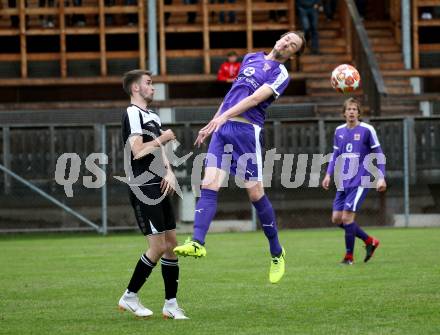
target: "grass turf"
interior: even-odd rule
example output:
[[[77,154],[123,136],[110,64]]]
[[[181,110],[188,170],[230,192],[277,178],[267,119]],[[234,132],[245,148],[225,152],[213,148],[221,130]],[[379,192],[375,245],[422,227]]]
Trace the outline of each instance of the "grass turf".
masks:
[[[145,320],[136,319],[129,313],[117,313],[117,302],[145,245],[143,238],[138,234],[113,235],[106,237],[91,235],[21,235],[0,237],[0,334],[180,334],[440,334],[440,268],[439,255],[440,229],[367,229],[381,240],[381,246],[369,264],[363,264],[364,251],[361,242],[357,241],[355,256],[357,262],[351,267],[338,265],[344,251],[343,232],[338,229],[281,231],[280,238],[287,250],[287,268],[285,278],[276,286],[268,282],[269,258],[265,239],[262,232],[208,235],[207,257],[203,259],[180,258],[180,277],[179,302],[192,319],[187,321],[162,320],[161,315],[163,300],[163,284],[159,264],[140,293],[143,303],[156,313],[152,318]],[[180,243],[186,236],[179,236]]]

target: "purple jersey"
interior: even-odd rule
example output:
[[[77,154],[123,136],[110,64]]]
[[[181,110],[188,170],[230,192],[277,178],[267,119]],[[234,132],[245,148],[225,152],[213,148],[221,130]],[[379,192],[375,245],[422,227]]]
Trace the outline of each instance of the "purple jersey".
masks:
[[[248,110],[240,115],[254,124],[263,127],[266,116],[265,110],[272,102],[282,94],[288,85],[290,78],[288,72],[283,64],[276,61],[266,60],[263,52],[247,54],[243,59],[237,79],[234,82],[230,90],[224,98],[223,105],[220,113],[223,113],[245,98],[253,94],[257,89],[263,85],[269,86],[273,92],[272,96],[255,107]]]
[[[358,125],[351,129],[344,124],[336,128],[334,138],[334,150],[331,162],[328,167],[327,171],[331,176],[335,170],[335,163],[340,164],[340,178],[344,175],[349,177],[344,180],[342,184],[339,182],[342,180],[335,180],[336,184],[340,190],[340,184],[344,188],[363,186],[362,177],[371,175],[366,169],[364,165],[364,158],[370,153],[382,154],[380,144],[374,127],[366,123],[362,122]],[[385,173],[385,168],[384,164],[376,164],[384,177]],[[350,173],[350,165],[353,170]],[[342,154],[342,158],[338,159]],[[356,160],[358,164],[354,163]]]

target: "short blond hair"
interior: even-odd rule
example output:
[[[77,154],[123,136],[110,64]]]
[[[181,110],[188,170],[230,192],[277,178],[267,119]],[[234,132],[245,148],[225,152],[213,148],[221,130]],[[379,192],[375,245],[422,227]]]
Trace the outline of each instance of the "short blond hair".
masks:
[[[352,97],[347,99],[346,99],[343,105],[342,112],[343,116],[344,115],[348,105],[351,104],[355,104],[358,110],[359,116],[361,116],[363,112],[362,113],[362,109],[360,101],[357,99]]]

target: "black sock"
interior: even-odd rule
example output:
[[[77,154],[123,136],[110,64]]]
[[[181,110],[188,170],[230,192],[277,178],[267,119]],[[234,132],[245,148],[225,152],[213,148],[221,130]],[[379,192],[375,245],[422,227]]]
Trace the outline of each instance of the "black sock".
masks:
[[[153,269],[157,264],[153,262],[144,254],[143,254],[137,264],[127,288],[129,292],[137,293],[143,285],[151,273]]]
[[[178,286],[179,272],[178,260],[173,260],[169,259],[161,258],[160,262],[161,262],[162,275],[163,277],[165,288],[165,299],[169,300],[170,299],[176,298]]]

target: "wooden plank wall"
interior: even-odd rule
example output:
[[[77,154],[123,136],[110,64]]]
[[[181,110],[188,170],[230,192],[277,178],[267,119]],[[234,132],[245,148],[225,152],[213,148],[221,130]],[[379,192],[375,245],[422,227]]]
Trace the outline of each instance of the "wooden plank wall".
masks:
[[[0,44],[3,37],[14,37],[19,39],[20,53],[0,53],[0,62],[20,62],[20,79],[29,79],[29,62],[42,61],[58,61],[60,70],[59,77],[50,80],[66,79],[69,75],[68,67],[69,61],[86,60],[99,60],[100,77],[108,76],[108,61],[118,59],[136,59],[140,68],[145,68],[147,56],[146,43],[146,1],[139,1],[133,6],[124,5],[124,1],[119,0],[112,6],[106,6],[105,0],[83,0],[82,6],[76,7],[69,2],[58,1],[56,7],[38,7],[37,0],[17,0],[17,8],[8,8],[6,4],[0,10],[0,15],[3,19],[0,23]],[[269,3],[264,0],[238,0],[234,3],[217,4],[207,0],[199,0],[198,4],[185,5],[180,1],[176,1],[171,5],[165,5],[163,0],[157,0],[158,4],[159,60],[161,76],[167,74],[166,61],[170,59],[184,57],[203,58],[203,74],[211,74],[211,57],[224,57],[232,48],[211,49],[210,34],[214,32],[246,32],[246,44],[241,48],[234,48],[238,53],[243,54],[254,49],[254,33],[271,30],[284,31],[295,29],[294,0]],[[203,45],[202,49],[170,50],[166,48],[168,34],[189,32],[202,34]],[[30,36],[59,36],[59,52],[31,53],[26,46]],[[99,51],[77,52],[69,51],[66,45],[69,36],[96,35],[99,41]],[[119,51],[110,51],[106,41],[108,35],[134,34],[138,36],[139,46],[131,50]],[[235,11],[237,20],[235,23],[219,23],[217,18],[220,11]],[[287,19],[280,22],[269,22],[268,17],[269,10],[285,11]],[[86,15],[86,26],[71,25],[72,15]],[[48,28],[41,25],[40,18],[49,15],[54,17],[54,28]],[[124,18],[130,14],[137,14],[137,25],[128,25]],[[195,23],[191,24],[186,23],[187,13],[192,11],[197,14]],[[19,17],[19,27],[11,27],[10,20],[14,15]],[[112,14],[114,18],[113,25],[106,25],[105,17]],[[167,12],[170,16],[169,24],[164,21]],[[78,78],[80,84],[84,79]]]
[[[5,36],[18,36],[20,43],[20,54],[0,53],[0,62],[20,61],[21,78],[28,78],[28,61],[60,61],[60,73],[59,78],[67,78],[67,64],[68,60],[99,60],[100,66],[100,75],[105,77],[108,73],[107,68],[107,61],[111,59],[137,59],[140,67],[145,69],[145,8],[144,1],[139,1],[137,5],[129,6],[125,5],[105,6],[104,0],[85,0],[82,7],[66,6],[64,1],[59,1],[59,7],[37,7],[36,1],[17,0],[17,8],[0,8],[0,15],[3,19],[0,28],[0,39]],[[67,37],[76,35],[99,35],[99,52],[67,52],[66,41]],[[59,36],[59,52],[31,53],[27,51],[27,38],[31,36]],[[139,48],[135,50],[123,51],[109,51],[106,42],[106,35],[137,34],[139,41]],[[105,15],[110,15],[122,14],[136,14],[138,18],[137,25],[129,26],[124,24],[105,26]],[[79,14],[86,15],[91,25],[79,26],[67,25],[68,18]],[[51,15],[55,17],[53,28],[42,27],[38,17],[43,15]],[[8,24],[12,16],[19,16],[19,27],[13,27]]]
[[[435,27],[440,28],[440,18],[435,18],[433,15],[433,18],[428,20],[421,18],[422,13],[426,11],[429,12],[431,11],[423,10],[428,7],[440,7],[440,0],[412,0],[412,11],[411,15],[412,19],[413,35],[412,33],[413,39],[412,38],[413,46],[413,65],[414,69],[420,69],[420,52],[440,52],[440,43],[429,43],[421,44],[420,41],[420,35],[419,37],[420,28],[429,27]]]
[[[44,78],[29,78],[29,62],[52,61],[59,62],[59,77],[47,79],[49,83],[61,83],[71,79],[80,84],[99,83],[101,79],[110,78],[108,66],[109,61],[126,59],[135,60],[140,68],[145,68],[147,59],[146,40],[146,0],[131,6],[125,5],[123,0],[116,0],[114,6],[106,6],[105,0],[83,0],[82,6],[76,7],[69,1],[56,1],[57,7],[38,7],[38,0],[17,0],[17,8],[7,8],[7,1],[3,0],[3,5],[0,9],[0,46],[6,38],[15,38],[19,47],[19,52],[13,53],[0,52],[0,62],[13,62],[19,64],[20,78],[0,79],[2,85],[22,85],[27,83],[33,85],[35,80]],[[234,4],[227,3],[223,4],[213,3],[209,0],[199,0],[197,4],[185,5],[180,1],[176,0],[170,5],[165,4],[163,0],[157,0],[159,44],[159,59],[161,80],[167,81],[167,61],[181,57],[200,58],[203,63],[203,73],[195,75],[201,78],[209,77],[212,81],[211,62],[213,57],[222,57],[229,51],[234,50],[241,54],[254,50],[255,39],[259,32],[270,31],[286,31],[298,28],[295,11],[295,0],[289,0],[268,3],[264,0],[237,0]],[[419,30],[424,27],[440,27],[440,19],[422,20],[420,16],[425,7],[440,6],[440,0],[413,0],[412,5],[414,69],[420,69],[420,52],[440,52],[440,43],[419,44]],[[166,47],[170,34],[193,33],[202,35],[203,46],[199,49],[172,50]],[[212,49],[212,33],[239,32],[245,33],[246,43],[239,48],[226,48]],[[99,76],[91,78],[69,77],[69,61],[96,60],[99,65]],[[98,35],[99,47],[97,51],[78,52],[68,51],[67,42],[69,37],[83,35]],[[59,51],[38,53],[28,51],[28,38],[37,36],[59,36]],[[120,35],[122,39],[124,34],[137,35],[138,46],[130,50],[118,51],[109,50],[106,37]],[[389,0],[391,21],[393,25],[397,42],[400,42],[400,0]],[[234,11],[238,20],[234,23],[218,23],[218,14],[221,10],[225,12]],[[272,10],[285,11],[287,19],[282,22],[273,22],[268,19],[268,13]],[[87,24],[83,27],[70,25],[71,16],[80,14],[86,16]],[[53,28],[42,28],[40,21],[40,15],[51,15],[55,17]],[[130,14],[137,15],[138,21],[135,25],[127,25],[126,17]],[[188,11],[197,13],[195,24],[186,23]],[[10,20],[14,16],[19,18],[19,27],[11,27]],[[106,15],[113,15],[115,19],[111,26],[105,24]],[[348,25],[344,30],[348,41],[351,33]],[[347,53],[351,53],[351,45],[347,42]],[[165,22],[165,15],[170,15],[169,22]],[[343,12],[340,19],[346,18]],[[296,70],[294,61],[291,66]],[[431,75],[429,72],[421,75]],[[407,73],[412,76],[417,74]]]

